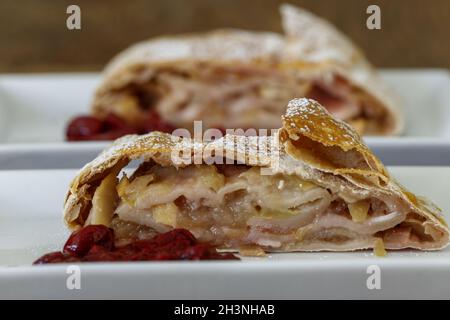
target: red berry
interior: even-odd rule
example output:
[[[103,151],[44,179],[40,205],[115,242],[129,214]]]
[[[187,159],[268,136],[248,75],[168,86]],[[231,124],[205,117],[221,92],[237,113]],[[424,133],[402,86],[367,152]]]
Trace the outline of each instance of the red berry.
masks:
[[[104,248],[109,251],[114,248],[114,234],[113,230],[105,226],[101,225],[89,225],[73,233],[69,238],[64,246],[63,252],[74,256],[81,257],[85,256],[94,246],[100,246]]]
[[[69,141],[83,140],[97,134],[101,132],[103,124],[101,120],[88,116],[79,116],[81,117],[74,118],[69,124],[67,128],[66,134]]]
[[[176,128],[176,127],[164,121],[156,111],[149,111],[144,127],[144,131],[147,132],[158,131],[168,133],[172,133]]]

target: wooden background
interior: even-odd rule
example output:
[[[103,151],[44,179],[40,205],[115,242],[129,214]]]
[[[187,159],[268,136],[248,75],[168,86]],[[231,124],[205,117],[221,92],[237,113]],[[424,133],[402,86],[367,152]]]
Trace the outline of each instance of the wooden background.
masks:
[[[99,69],[116,53],[134,42],[158,35],[199,31],[222,27],[233,27],[260,30],[281,31],[278,5],[283,1],[269,0],[123,0],[0,0],[0,72],[82,71]],[[372,62],[379,67],[450,67],[450,0],[289,0],[330,20],[351,37],[367,54]],[[66,7],[71,4],[80,5],[82,13],[82,30],[72,31],[66,29]],[[380,5],[382,13],[382,30],[368,30],[365,24],[367,16],[366,7],[371,4]]]

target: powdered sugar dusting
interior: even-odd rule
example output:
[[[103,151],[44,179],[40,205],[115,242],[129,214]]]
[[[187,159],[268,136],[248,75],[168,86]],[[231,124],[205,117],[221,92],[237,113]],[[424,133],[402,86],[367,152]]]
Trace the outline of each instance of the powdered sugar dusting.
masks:
[[[300,133],[329,146],[338,145],[342,148],[347,149],[364,147],[362,148],[367,149],[357,132],[353,128],[343,121],[332,117],[330,113],[316,101],[312,99],[301,98],[292,100],[289,103],[285,116],[282,117],[285,127],[290,129],[289,131],[296,134]]]
[[[251,32],[234,29],[224,29],[197,35],[165,37],[138,43],[129,48],[114,58],[107,67],[107,73],[111,73],[128,64],[163,63],[173,61],[194,60],[207,61],[211,60],[220,61],[238,61],[243,62],[257,59],[270,60],[276,60],[280,54],[280,50],[284,45],[284,40],[282,36],[276,33],[264,32]]]

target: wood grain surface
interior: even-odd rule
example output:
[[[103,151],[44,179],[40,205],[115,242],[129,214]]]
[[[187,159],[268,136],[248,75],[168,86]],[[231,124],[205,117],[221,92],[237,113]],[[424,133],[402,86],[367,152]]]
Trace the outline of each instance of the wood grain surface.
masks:
[[[70,0],[0,0],[0,72],[27,72],[99,70],[116,53],[137,41],[160,35],[194,32],[224,27],[234,27],[255,30],[266,30],[281,31],[278,5],[284,1],[268,0],[155,0],[151,1],[137,0]],[[290,3],[299,5],[330,20],[346,33],[363,49],[374,64],[380,67],[450,67],[450,0],[291,0]],[[380,5],[382,14],[382,30],[368,30],[366,26],[366,7],[371,4]],[[66,9],[71,3],[81,6],[82,30],[71,30],[66,29]]]

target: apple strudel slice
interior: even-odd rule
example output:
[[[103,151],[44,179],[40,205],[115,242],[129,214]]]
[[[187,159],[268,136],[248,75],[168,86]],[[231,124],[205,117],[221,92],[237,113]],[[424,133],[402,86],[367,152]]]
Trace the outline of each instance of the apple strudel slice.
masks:
[[[315,100],[295,99],[290,102],[282,120],[283,126],[270,137],[249,137],[229,135],[211,142],[203,143],[158,132],[140,136],[134,135],[121,138],[80,171],[71,184],[65,203],[64,218],[70,228],[75,229],[92,224],[103,224],[114,229],[117,241],[128,241],[132,239],[144,239],[175,228],[186,228],[201,241],[208,242],[221,248],[250,250],[254,253],[302,251],[346,251],[375,248],[380,255],[387,249],[411,248],[425,250],[441,249],[449,243],[449,230],[438,208],[422,198],[408,191],[395,180],[349,125],[335,118]],[[125,169],[130,161],[140,159],[137,170]]]
[[[135,44],[117,55],[106,67],[91,106],[91,117],[76,118],[68,125],[67,136],[68,140],[99,140],[110,139],[131,133],[146,133],[152,131],[172,132],[176,128],[185,128],[192,131],[194,120],[201,120],[205,128],[277,129],[281,126],[280,118],[287,103],[295,97],[307,97],[317,100],[335,116],[349,123],[360,133],[366,135],[399,135],[404,129],[404,116],[401,102],[377,73],[354,43],[328,22],[302,9],[289,5],[282,5],[280,9],[284,34],[229,29],[197,34],[162,37]]]

